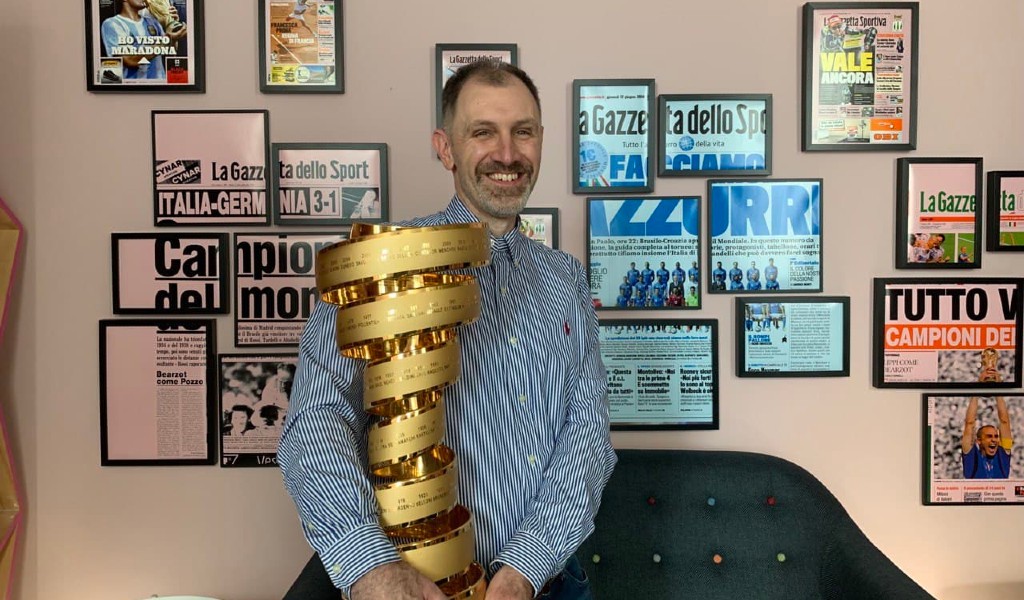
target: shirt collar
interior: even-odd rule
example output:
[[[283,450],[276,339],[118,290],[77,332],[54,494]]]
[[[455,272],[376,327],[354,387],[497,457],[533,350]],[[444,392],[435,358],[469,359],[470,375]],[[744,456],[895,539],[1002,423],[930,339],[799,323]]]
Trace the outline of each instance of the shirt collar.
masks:
[[[504,236],[490,236],[492,255],[499,253],[507,255],[510,260],[515,261],[522,260],[526,250],[527,240],[520,230],[520,219],[517,215],[515,224]],[[454,195],[444,212],[446,220],[451,223],[468,223],[479,222],[478,218],[468,209],[458,196]]]

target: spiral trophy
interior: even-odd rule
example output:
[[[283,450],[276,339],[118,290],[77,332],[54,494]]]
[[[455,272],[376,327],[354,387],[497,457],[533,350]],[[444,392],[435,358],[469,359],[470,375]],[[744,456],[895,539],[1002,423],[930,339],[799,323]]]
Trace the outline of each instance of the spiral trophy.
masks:
[[[367,453],[382,527],[404,560],[435,582],[450,599],[482,598],[487,587],[483,569],[474,559],[473,515],[456,501],[457,463],[454,451],[442,443],[445,425],[443,390],[460,375],[460,357],[455,328],[478,318],[481,294],[474,277],[449,271],[488,264],[490,249],[489,234],[482,223],[412,228],[361,224],[354,224],[349,239],[324,248],[317,255],[316,278],[321,300],[337,305],[336,339],[343,356],[368,361],[364,373],[363,406],[370,416]]]

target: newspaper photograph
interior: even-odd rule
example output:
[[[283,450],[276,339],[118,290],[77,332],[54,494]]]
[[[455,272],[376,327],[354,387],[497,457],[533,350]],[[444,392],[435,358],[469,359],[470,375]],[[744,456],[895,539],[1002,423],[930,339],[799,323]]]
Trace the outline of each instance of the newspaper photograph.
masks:
[[[720,94],[716,95],[659,95],[659,113],[661,117],[659,176],[771,175],[771,95]]]
[[[810,297],[773,297],[765,299],[736,298],[735,311],[735,322],[737,358],[736,363],[738,377],[836,377],[849,376],[849,297]]]
[[[701,307],[700,264],[700,197],[608,198],[588,198],[588,270],[594,309],[696,309]]]
[[[203,0],[86,0],[86,19],[88,90],[93,91],[150,92],[203,91],[204,85],[202,50],[203,42]]]
[[[272,145],[272,162],[274,166],[272,188],[272,206],[274,222],[279,225],[350,225],[353,221],[370,222],[382,222],[388,219],[389,196],[387,145],[382,143],[332,143],[318,144],[296,143],[277,143]]]
[[[994,171],[988,173],[988,197],[986,239],[987,249],[991,251],[1024,251],[1024,171]]]
[[[343,46],[341,23],[341,0],[260,0],[261,92],[343,92],[342,63]]]
[[[608,396],[612,429],[718,429],[718,320],[677,319],[663,320],[634,320],[602,320],[599,329],[601,352],[608,376]]]
[[[474,62],[485,60],[505,63],[514,66],[518,66],[518,44],[474,44],[458,43],[456,44],[435,44],[435,93],[436,121],[437,127],[443,127],[442,104],[442,92],[446,83],[461,67]]]
[[[265,110],[238,111],[152,111],[152,130],[154,170],[154,225],[159,226],[236,225],[267,225],[271,221],[267,203],[269,153],[269,112]]]
[[[792,180],[766,180],[708,180],[708,195],[710,199],[709,224],[710,239],[708,284],[711,293],[818,292],[822,291],[822,179]]]
[[[215,386],[216,368],[214,363],[216,322],[211,320],[123,319],[100,321],[101,464],[105,466],[214,465],[216,448]]]
[[[981,266],[982,248],[976,244],[981,235],[982,158],[899,158],[897,162],[897,227],[896,264],[898,268],[976,268]]]
[[[559,215],[557,208],[524,208],[519,215],[519,229],[525,236],[553,249],[558,249]]]
[[[646,193],[653,190],[653,179],[649,172],[649,164],[653,156],[654,133],[653,122],[654,108],[654,79],[617,80],[573,80],[574,113],[579,117],[573,136],[574,162],[573,193],[591,193],[602,190],[627,193]]]
[[[948,504],[1009,504],[1024,505],[1024,463],[1014,459],[1014,444],[1024,433],[1024,394],[1005,394],[984,396],[923,394],[925,416],[923,501],[925,505]]]
[[[960,388],[995,389],[1021,386],[1022,293],[1024,278],[959,278],[955,280],[935,278],[875,278],[874,283],[874,338],[873,383],[875,387]]]
[[[917,51],[918,12],[917,3],[871,3],[861,2],[842,5],[807,3],[804,9],[804,123],[803,150],[850,150],[852,146],[868,149],[913,149],[916,143]]]
[[[316,253],[324,247],[345,239],[344,234],[330,233],[303,233],[299,234],[234,234],[235,259],[235,346],[297,346],[303,328],[319,298],[315,277]]]
[[[222,314],[229,312],[228,251],[228,234],[168,233],[111,233],[113,300],[113,314]]]
[[[298,358],[297,354],[265,355],[235,354],[221,354],[219,358],[220,382],[221,466],[225,468],[248,467],[277,467],[277,448],[287,416],[291,392]]]

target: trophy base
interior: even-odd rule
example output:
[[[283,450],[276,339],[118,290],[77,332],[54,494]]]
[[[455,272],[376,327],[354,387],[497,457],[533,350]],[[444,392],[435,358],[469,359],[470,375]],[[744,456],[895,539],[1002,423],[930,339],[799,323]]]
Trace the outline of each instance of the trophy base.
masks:
[[[463,572],[439,582],[440,589],[447,595],[450,600],[483,599],[486,591],[486,580],[483,569],[478,563],[474,562]]]
[[[169,24],[166,31],[171,34],[176,34],[182,30],[187,26],[181,22],[176,21],[170,24]]]

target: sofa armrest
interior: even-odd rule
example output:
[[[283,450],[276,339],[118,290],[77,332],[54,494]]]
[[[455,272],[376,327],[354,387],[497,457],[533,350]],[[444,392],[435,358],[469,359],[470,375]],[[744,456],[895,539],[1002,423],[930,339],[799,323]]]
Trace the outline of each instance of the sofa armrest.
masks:
[[[936,600],[917,584],[875,546],[848,516],[844,516],[837,524],[825,553],[820,580],[820,590],[822,597],[831,600],[857,600],[865,598],[880,600]]]

